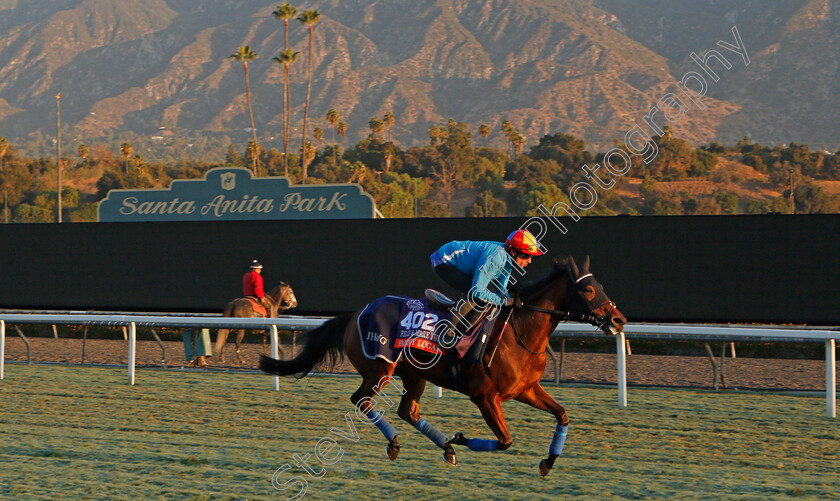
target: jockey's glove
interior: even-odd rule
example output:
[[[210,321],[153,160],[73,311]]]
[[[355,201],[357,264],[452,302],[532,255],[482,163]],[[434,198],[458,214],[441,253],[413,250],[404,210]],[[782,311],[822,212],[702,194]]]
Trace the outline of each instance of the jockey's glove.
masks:
[[[506,297],[505,300],[504,306],[506,306],[506,307],[514,305],[514,298],[510,297]]]

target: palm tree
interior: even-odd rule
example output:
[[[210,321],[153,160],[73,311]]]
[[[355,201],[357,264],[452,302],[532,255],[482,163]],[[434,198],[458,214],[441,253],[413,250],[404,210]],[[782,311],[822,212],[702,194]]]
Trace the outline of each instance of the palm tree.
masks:
[[[487,142],[487,138],[491,132],[491,128],[487,124],[483,124],[479,126],[478,131],[479,135],[481,135],[484,139],[484,145],[486,146]]]
[[[261,148],[258,142],[253,141],[249,141],[246,151],[246,156],[251,159],[254,165],[258,164],[256,160],[260,155],[260,150]],[[254,174],[257,175],[257,173]]]
[[[3,157],[5,154],[7,150],[8,146],[8,142],[6,138],[4,137],[0,137],[0,171],[4,170],[3,169]]]
[[[84,163],[89,155],[90,153],[89,148],[86,144],[82,143],[79,146],[78,152],[78,156],[82,159],[82,163]]]
[[[291,107],[289,87],[289,70],[288,65],[292,63],[296,60],[298,53],[294,53],[292,58],[292,53],[288,46],[288,42],[289,20],[294,18],[297,13],[297,8],[287,3],[282,5],[278,6],[277,10],[273,11],[272,15],[279,20],[283,21],[284,25],[284,49],[281,54],[289,53],[292,60],[287,64],[280,61],[275,56],[274,60],[285,66],[284,101],[284,171],[286,176],[288,176],[288,160],[287,162]]]
[[[289,77],[290,65],[296,61],[300,52],[294,52],[290,49],[282,50],[277,57],[273,58],[276,63],[283,65],[285,77],[284,94],[284,175],[288,177],[288,150],[290,121],[290,106]]]
[[[304,173],[309,165],[315,158],[317,151],[310,141],[306,141],[303,146],[301,150],[301,158],[302,158]]]
[[[320,144],[323,140],[323,130],[319,127],[317,127],[313,129],[313,136],[316,142],[317,146],[320,146]]]
[[[395,118],[393,112],[389,110],[384,116],[383,120],[386,127],[387,128],[388,142],[392,142],[391,135],[391,128],[395,123]]]
[[[522,152],[524,145],[525,137],[518,132],[514,132],[512,136],[511,140],[514,150],[514,156],[513,160],[515,161],[517,156]]]
[[[384,129],[384,125],[383,121],[373,116],[368,123],[369,128],[371,131],[371,135],[378,138],[378,134],[380,134]]]
[[[339,121],[339,122],[336,129],[339,135],[339,137],[343,139],[346,135],[348,126],[345,122],[341,121]]]
[[[128,159],[132,154],[133,150],[132,145],[128,142],[124,142],[121,146],[120,151],[121,155],[125,158],[125,173],[128,173]]]
[[[308,77],[307,90],[304,113],[302,149],[305,152],[307,124],[311,89],[312,71],[312,56],[313,34],[314,25],[318,22],[321,14],[316,10],[308,10],[296,19],[308,27],[309,34],[308,41],[308,50],[307,71]],[[306,182],[307,174],[307,168],[308,163],[302,158],[303,173],[302,175],[304,184]]]
[[[297,8],[287,3],[282,5],[278,6],[277,10],[273,11],[272,15],[279,20],[283,21],[285,30],[284,41],[284,50],[288,48],[288,34],[289,20],[294,18],[297,13]]]
[[[328,122],[333,128],[333,158],[333,164],[337,163],[336,162],[336,142],[335,138],[336,130],[337,125],[340,119],[338,112],[334,108],[327,111],[326,118]]]
[[[249,62],[257,58],[258,54],[251,50],[250,46],[240,46],[236,52],[229,57],[238,62],[242,62],[244,66],[244,70],[246,83],[246,97],[254,143],[258,143],[257,139],[255,126],[251,102],[249,80]],[[257,156],[253,156],[253,167],[254,177],[258,176]]]

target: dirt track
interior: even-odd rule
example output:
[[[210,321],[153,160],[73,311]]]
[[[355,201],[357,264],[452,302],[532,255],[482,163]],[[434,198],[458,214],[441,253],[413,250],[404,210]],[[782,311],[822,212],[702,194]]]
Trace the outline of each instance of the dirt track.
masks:
[[[778,390],[783,389],[825,391],[825,362],[821,360],[798,360],[726,358],[724,366],[725,388]],[[709,388],[714,384],[710,360],[706,357],[633,355],[628,358],[627,370],[628,384]],[[561,381],[585,383],[616,383],[616,355],[589,353],[566,353],[563,358]],[[32,360],[36,362],[82,363],[82,339],[30,338]],[[84,363],[107,364],[126,364],[128,358],[126,340],[86,340]],[[226,364],[220,364],[215,357],[208,359],[208,368],[255,369],[262,348],[260,343],[246,343],[243,347],[244,364],[238,366],[232,343],[226,349]],[[157,342],[142,340],[137,343],[136,363],[140,366],[147,365],[161,366],[162,352]],[[164,341],[167,367],[185,367],[183,343],[174,341]],[[6,361],[26,361],[26,346],[17,336],[6,336]],[[353,372],[352,366],[345,361],[335,369],[339,372]],[[547,365],[545,378],[551,380],[554,376],[551,360]],[[291,353],[292,345],[281,345],[287,358]]]

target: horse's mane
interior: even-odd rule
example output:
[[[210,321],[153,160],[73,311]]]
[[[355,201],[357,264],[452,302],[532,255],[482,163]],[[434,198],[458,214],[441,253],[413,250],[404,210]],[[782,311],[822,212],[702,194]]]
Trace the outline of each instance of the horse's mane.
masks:
[[[569,257],[554,259],[553,268],[544,277],[525,283],[521,285],[517,284],[511,287],[511,292],[514,296],[518,296],[522,298],[528,298],[545,287],[550,282],[554,280],[560,275],[566,273],[567,265]]]

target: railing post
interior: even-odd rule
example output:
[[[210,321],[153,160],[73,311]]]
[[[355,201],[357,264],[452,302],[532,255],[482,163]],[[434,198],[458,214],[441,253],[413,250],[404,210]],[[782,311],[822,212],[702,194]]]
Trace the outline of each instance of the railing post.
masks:
[[[136,325],[134,322],[130,322],[128,330],[129,345],[128,350],[128,363],[129,385],[135,385],[135,371],[136,349]]]
[[[626,345],[624,332],[623,331],[616,334],[617,358],[618,386],[618,395],[619,407],[623,408],[627,406],[626,370]]]
[[[5,324],[4,320],[0,319],[0,380],[4,379],[4,373],[5,351]]]
[[[835,339],[827,339],[825,343],[826,349],[826,398],[827,416],[830,418],[836,418],[836,364]]]
[[[270,330],[270,342],[271,358],[278,359],[279,346],[278,345],[278,332],[277,325],[271,325]],[[275,391],[279,391],[280,383],[279,385],[280,375],[273,375],[273,388]]]

